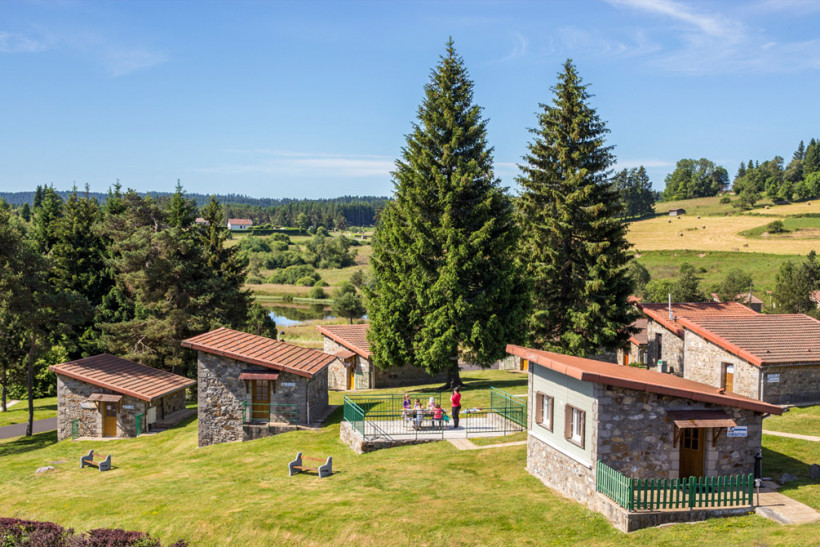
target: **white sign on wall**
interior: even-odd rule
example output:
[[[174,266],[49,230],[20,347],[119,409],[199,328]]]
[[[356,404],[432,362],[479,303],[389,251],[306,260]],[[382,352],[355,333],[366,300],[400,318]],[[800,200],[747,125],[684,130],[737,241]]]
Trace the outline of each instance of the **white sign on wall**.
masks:
[[[727,437],[743,437],[743,438],[747,437],[747,426],[737,426],[728,428]]]
[[[134,405],[122,405],[122,409],[131,410],[133,410],[134,409]]]
[[[773,374],[769,373],[771,374],[767,374],[767,382],[770,383],[779,383],[780,381],[780,374]]]
[[[94,402],[81,402],[80,404],[81,408],[86,409],[93,410],[97,408]]]
[[[295,387],[297,383],[293,382],[283,382],[280,384],[284,387]]]

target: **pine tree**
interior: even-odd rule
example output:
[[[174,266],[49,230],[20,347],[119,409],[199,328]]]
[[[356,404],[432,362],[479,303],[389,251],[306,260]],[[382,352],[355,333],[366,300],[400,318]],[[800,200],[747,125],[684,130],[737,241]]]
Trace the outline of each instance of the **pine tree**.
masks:
[[[517,235],[511,201],[505,194],[492,170],[492,149],[487,145],[487,121],[481,118],[481,108],[473,103],[473,83],[451,40],[425,88],[425,96],[394,172],[395,198],[383,210],[374,239],[372,260],[374,279],[368,292],[371,347],[376,365],[384,367],[409,364],[422,366],[431,372],[447,370],[451,376],[448,385],[458,384],[458,358],[486,367],[505,355],[505,344],[519,341],[526,297],[513,256]]]
[[[793,160],[799,160],[801,161],[805,159],[805,148],[803,140],[801,140],[796,151],[795,152],[793,156]]]
[[[805,158],[803,164],[803,175],[807,176],[812,173],[820,171],[820,143],[816,142],[815,139],[812,139],[806,150]]]
[[[27,222],[31,220],[31,210],[29,205],[26,201],[21,208],[20,216]]]
[[[63,200],[51,186],[43,188],[40,206],[35,209],[34,223],[32,236],[36,249],[43,254],[49,253],[56,240],[55,233],[55,224],[62,215]]]
[[[542,104],[538,127],[530,130],[536,137],[531,141],[519,179],[523,193],[518,201],[519,217],[523,230],[521,257],[533,286],[532,294],[534,310],[529,316],[527,327],[531,345],[582,356],[623,346],[630,335],[626,327],[635,319],[635,309],[626,301],[634,288],[626,270],[630,260],[625,234],[626,226],[617,220],[621,205],[608,179],[614,159],[611,146],[605,144],[606,126],[588,102],[590,96],[571,61],[567,59],[554,90],[553,105]]]

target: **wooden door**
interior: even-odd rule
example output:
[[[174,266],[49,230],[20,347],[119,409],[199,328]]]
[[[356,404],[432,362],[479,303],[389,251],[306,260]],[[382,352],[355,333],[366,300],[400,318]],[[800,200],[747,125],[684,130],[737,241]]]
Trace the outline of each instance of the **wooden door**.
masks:
[[[270,395],[269,384],[267,380],[252,380],[252,419],[255,420],[269,421],[270,417]]]
[[[683,429],[680,440],[680,470],[679,474],[680,478],[695,477],[701,477],[704,473],[704,429],[694,428]]]
[[[102,402],[102,437],[117,437],[117,403],[113,402]]]
[[[348,390],[355,390],[355,373],[354,371],[355,367],[355,363],[351,362],[346,368],[347,370],[347,378]]]
[[[522,362],[522,371],[528,371],[529,369],[529,361],[525,359],[523,359]]]
[[[723,386],[726,392],[733,392],[734,365],[730,364],[723,364]]]
[[[630,354],[626,352],[624,352],[623,364],[624,366],[628,366],[629,364]]]

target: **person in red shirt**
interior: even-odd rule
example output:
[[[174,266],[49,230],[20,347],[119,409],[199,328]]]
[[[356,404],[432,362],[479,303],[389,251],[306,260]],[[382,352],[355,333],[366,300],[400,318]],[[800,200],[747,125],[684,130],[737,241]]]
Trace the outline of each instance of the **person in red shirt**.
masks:
[[[457,429],[459,425],[459,413],[461,406],[461,398],[460,389],[457,385],[453,390],[453,393],[451,397],[451,406],[453,422],[453,428]]]

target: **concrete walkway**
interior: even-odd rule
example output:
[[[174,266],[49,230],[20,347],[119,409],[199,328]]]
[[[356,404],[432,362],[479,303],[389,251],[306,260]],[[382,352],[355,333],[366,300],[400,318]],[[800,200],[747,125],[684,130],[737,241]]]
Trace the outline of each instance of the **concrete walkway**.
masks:
[[[6,405],[7,409],[8,409],[21,401],[17,400],[8,400]],[[3,411],[1,410],[0,410],[1,413]]]
[[[812,436],[806,435],[781,432],[766,430],[764,429],[761,433],[776,436],[791,438],[809,441],[816,442],[820,442],[820,437],[816,436]]]
[[[0,439],[6,439],[25,435],[26,431],[27,423],[22,423],[1,427],[0,428]],[[57,429],[57,417],[33,421],[33,433],[35,434],[55,430]]]
[[[784,524],[805,524],[820,521],[820,514],[812,508],[789,497],[777,492],[778,485],[771,481],[764,481],[759,493],[759,504],[755,509],[756,513],[771,520]]]
[[[452,438],[447,440],[459,450],[477,450],[495,448],[524,445],[527,444],[527,441],[520,441],[479,446],[475,445],[473,442],[466,438]]]

